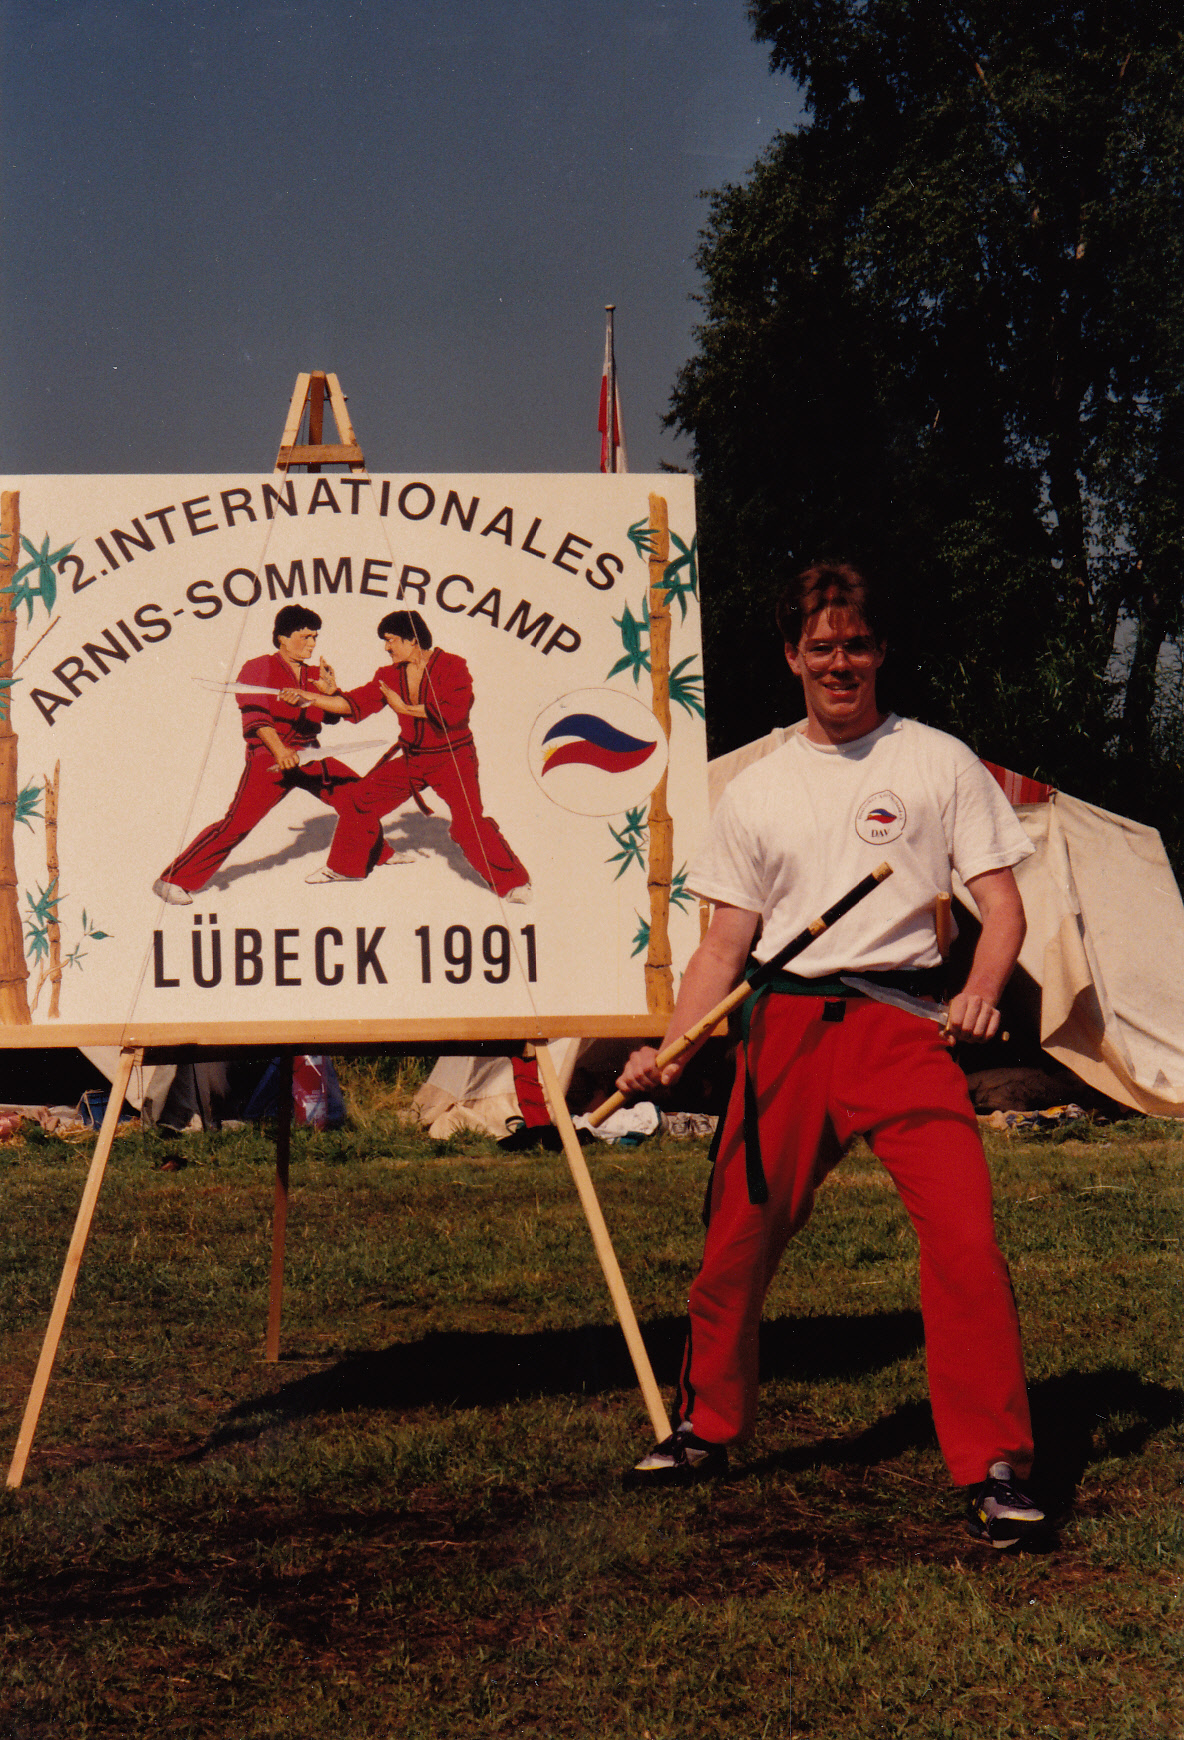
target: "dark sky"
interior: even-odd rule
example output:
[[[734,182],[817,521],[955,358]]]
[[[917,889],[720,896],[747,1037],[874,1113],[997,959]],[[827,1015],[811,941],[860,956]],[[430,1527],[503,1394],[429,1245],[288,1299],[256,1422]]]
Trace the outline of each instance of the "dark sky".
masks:
[[[692,351],[694,252],[705,209],[698,192],[741,178],[774,133],[797,118],[797,94],[752,40],[740,0],[177,0],[0,0],[0,98],[2,102],[0,464],[6,472],[270,470],[297,372],[318,366],[338,372],[372,470],[594,470],[605,301],[617,303],[617,354],[631,470],[686,460],[685,448],[660,426],[676,370]]]

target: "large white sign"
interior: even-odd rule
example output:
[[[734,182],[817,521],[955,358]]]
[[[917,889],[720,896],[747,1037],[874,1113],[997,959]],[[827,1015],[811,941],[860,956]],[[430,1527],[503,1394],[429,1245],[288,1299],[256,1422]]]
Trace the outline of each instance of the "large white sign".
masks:
[[[143,1041],[291,1033],[425,1035],[628,1029],[678,976],[699,936],[699,915],[680,878],[706,818],[706,763],[692,483],[682,477],[300,475],[31,477],[6,482],[0,602],[0,837],[0,982],[3,1043],[50,1042],[79,1028]]]

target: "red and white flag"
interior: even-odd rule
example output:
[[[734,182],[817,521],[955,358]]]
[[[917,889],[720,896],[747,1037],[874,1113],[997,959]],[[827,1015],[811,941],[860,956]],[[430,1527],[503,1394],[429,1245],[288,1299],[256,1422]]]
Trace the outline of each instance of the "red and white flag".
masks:
[[[983,764],[996,780],[1011,805],[1048,802],[1055,788],[1027,776],[1018,774],[1001,766],[984,760]]]
[[[599,428],[601,436],[600,472],[626,472],[628,468],[614,351],[613,330],[614,305],[607,305],[605,351],[599,406]],[[610,427],[609,404],[614,408]]]

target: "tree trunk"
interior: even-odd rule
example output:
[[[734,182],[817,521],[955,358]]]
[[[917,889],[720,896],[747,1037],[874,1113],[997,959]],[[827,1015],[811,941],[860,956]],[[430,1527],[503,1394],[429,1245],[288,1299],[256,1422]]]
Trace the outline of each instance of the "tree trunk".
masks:
[[[650,931],[645,972],[647,1012],[668,1018],[674,1006],[669,929],[669,912],[673,870],[673,823],[667,805],[667,773],[665,769],[651,796],[649,811],[649,863]],[[671,726],[669,690],[671,624],[668,592],[662,587],[670,549],[667,502],[662,496],[649,495],[651,543],[649,561],[649,640],[654,714],[669,741]]]
[[[18,739],[11,722],[12,690],[2,691],[9,697],[0,724],[0,1025],[31,1025],[26,983],[28,976],[16,880],[14,838],[17,791]],[[0,500],[0,586],[9,585],[20,562],[19,491],[3,491]],[[12,594],[0,592],[0,678],[12,678],[16,622]]]

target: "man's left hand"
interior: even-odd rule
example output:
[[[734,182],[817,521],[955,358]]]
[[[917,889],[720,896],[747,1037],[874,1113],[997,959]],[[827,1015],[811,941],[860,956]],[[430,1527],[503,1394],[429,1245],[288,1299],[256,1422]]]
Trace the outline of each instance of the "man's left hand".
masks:
[[[948,1044],[952,1045],[958,1042],[983,1043],[994,1037],[999,1027],[1000,1019],[998,1008],[983,996],[964,990],[950,1000],[947,1024],[944,1033]]]

